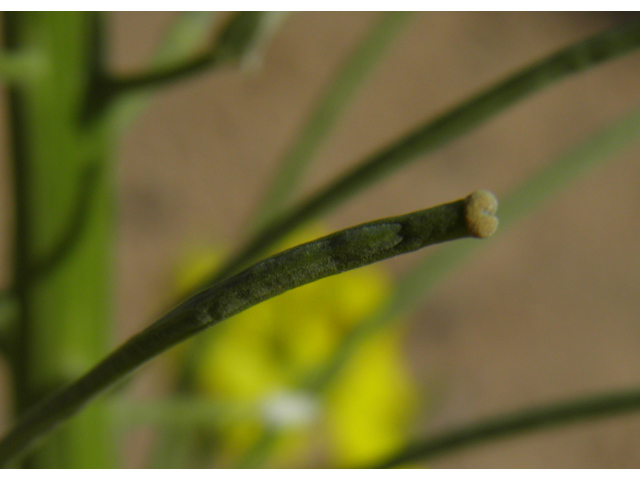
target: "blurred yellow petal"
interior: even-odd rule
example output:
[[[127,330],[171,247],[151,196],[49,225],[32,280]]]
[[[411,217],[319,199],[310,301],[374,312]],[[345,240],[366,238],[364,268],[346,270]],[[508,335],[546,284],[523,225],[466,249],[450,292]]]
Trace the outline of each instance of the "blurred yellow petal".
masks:
[[[322,396],[298,391],[297,382],[328,360],[346,333],[355,327],[381,304],[390,290],[390,282],[382,266],[371,266],[321,280],[293,290],[253,307],[212,329],[196,371],[196,385],[203,393],[220,399],[243,402],[254,402],[257,415],[220,429],[223,455],[233,463],[243,457],[268,428],[280,430],[271,459],[282,464],[291,464],[290,458],[301,455],[312,439],[319,439],[317,419],[324,419],[333,459],[347,466],[375,460],[404,444],[415,401],[415,393],[401,357],[400,332],[397,327],[388,328],[365,343],[348,362],[345,368]],[[212,250],[193,253],[184,264],[178,280],[179,292],[187,292],[209,275],[221,259],[220,251]],[[313,226],[292,235],[274,251],[280,251],[327,234],[320,226]]]
[[[281,337],[282,348],[290,365],[283,367],[291,371],[292,379],[300,376],[321,365],[335,349],[340,337],[339,332],[332,323],[330,318],[322,312],[315,312],[300,308],[298,314],[291,313],[284,318],[279,326],[279,337]]]
[[[287,236],[279,245],[275,250],[278,251],[284,250],[298,245],[321,237],[327,235],[329,232],[324,228],[318,224],[312,224],[296,231]]]
[[[263,433],[263,428],[262,423],[256,420],[246,420],[220,429],[220,435],[222,440],[220,443],[221,457],[225,459],[225,467],[233,467],[238,463],[246,452],[247,446],[255,444],[260,438]]]
[[[352,358],[326,393],[326,416],[327,426],[333,439],[332,450],[335,459],[342,465],[357,465],[373,461],[401,447],[406,438],[406,431],[412,415],[415,402],[415,393],[402,361],[398,332],[387,329],[366,343]]]
[[[180,297],[187,294],[199,286],[206,278],[210,276],[217,266],[220,265],[223,258],[223,253],[221,249],[217,249],[198,247],[199,248],[192,247],[184,256],[179,263],[175,278],[175,293]]]
[[[198,365],[196,376],[196,382],[203,391],[228,398],[242,400],[251,400],[282,386],[287,383],[286,377],[273,353],[273,342],[272,313],[268,303],[263,303],[236,316],[232,321],[219,325],[216,334],[207,339],[209,345]]]
[[[390,282],[384,271],[378,265],[372,265],[367,267],[350,271],[335,277],[341,281],[335,283],[333,293],[334,299],[332,303],[335,317],[339,319],[347,327],[352,327],[362,321],[364,317],[371,314],[381,305],[391,288]]]

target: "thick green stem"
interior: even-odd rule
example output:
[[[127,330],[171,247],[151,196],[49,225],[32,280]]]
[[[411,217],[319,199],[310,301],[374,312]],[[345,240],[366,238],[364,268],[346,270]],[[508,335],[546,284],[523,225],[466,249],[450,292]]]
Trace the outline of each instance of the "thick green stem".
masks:
[[[11,52],[28,52],[43,60],[44,65],[9,91],[9,107],[15,181],[16,224],[14,274],[19,318],[15,326],[17,337],[13,354],[10,358],[15,383],[17,415],[21,415],[45,396],[75,378],[107,353],[111,315],[111,255],[113,244],[112,191],[108,146],[104,138],[84,136],[79,121],[93,62],[90,49],[93,44],[92,13],[6,13],[5,44]],[[98,403],[67,425],[30,457],[29,465],[41,467],[112,467],[112,446],[103,407]],[[93,180],[87,181],[88,171],[95,172]]]
[[[280,215],[284,207],[290,198],[313,157],[330,133],[334,125],[370,72],[380,60],[411,17],[409,12],[389,12],[384,14],[381,20],[375,25],[350,56],[326,90],[295,141],[286,153],[281,163],[274,182],[266,193],[254,221],[256,230],[262,228]],[[179,387],[186,391],[191,382],[190,376],[194,365],[200,357],[205,346],[201,337],[194,345],[187,358]]]
[[[454,108],[435,120],[427,123],[388,147],[375,154],[316,194],[296,206],[267,225],[247,243],[245,247],[230,259],[204,283],[214,283],[232,274],[249,262],[262,254],[284,236],[303,223],[321,214],[375,181],[380,179],[405,164],[458,138],[528,95],[541,90],[570,75],[587,69],[632,51],[640,46],[640,22],[636,21],[598,34],[539,61]]]
[[[425,301],[431,289],[440,284],[445,276],[480,248],[479,243],[465,242],[455,242],[435,255],[428,256],[405,274],[382,305],[348,334],[323,366],[303,379],[299,387],[313,391],[322,391],[339,373],[346,363],[365,341],[389,324],[402,318],[402,314],[414,307],[417,303]],[[640,136],[640,109],[590,136],[586,140],[554,160],[544,169],[518,187],[514,192],[501,201],[501,223],[500,234],[504,234],[518,220],[525,218],[527,213],[591,168],[603,163],[624,148],[637,141]],[[270,447],[261,439],[257,442],[265,448]]]
[[[0,57],[0,74],[12,82],[9,100],[15,162],[17,223],[15,247],[15,281],[2,298],[1,347],[10,355],[15,375],[18,415],[53,389],[75,377],[104,354],[110,313],[110,255],[112,248],[110,147],[114,137],[144,105],[147,88],[199,71],[205,67],[204,55],[175,66],[200,38],[210,19],[208,14],[184,14],[173,33],[180,40],[162,48],[158,64],[164,65],[174,61],[173,67],[146,75],[111,81],[103,72],[103,52],[102,25],[96,14],[38,13],[32,14],[8,14],[5,29],[6,50]],[[31,458],[30,465],[45,467],[95,467],[111,465],[111,442],[105,426],[103,410],[95,406],[83,413]],[[235,16],[216,42],[216,59],[233,60],[254,52],[274,29],[273,13],[243,12]],[[116,95],[138,92],[125,99],[101,121],[87,126],[87,121]]]
[[[365,468],[390,468],[413,462],[424,461],[468,447],[486,442],[546,428],[569,424],[575,424],[587,420],[607,417],[640,411],[640,390],[633,390],[579,398],[571,401],[538,407],[491,418],[439,435],[435,435],[422,441],[416,442],[377,465]]]
[[[292,289],[319,279],[441,242],[468,237],[486,237],[492,234],[497,226],[495,197],[486,192],[476,192],[465,199],[405,215],[375,221],[350,228],[288,250],[267,259],[231,278],[196,294],[124,344],[80,379],[37,405],[23,416],[20,421],[0,442],[0,466],[29,449],[34,441],[76,413],[103,391],[153,357],[182,341],[256,304]]]

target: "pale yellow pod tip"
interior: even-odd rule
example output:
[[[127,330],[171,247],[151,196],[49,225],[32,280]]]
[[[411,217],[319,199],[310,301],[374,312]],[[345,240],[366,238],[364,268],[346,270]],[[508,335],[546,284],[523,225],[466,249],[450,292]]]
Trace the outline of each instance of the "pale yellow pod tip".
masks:
[[[479,190],[465,198],[465,218],[468,229],[471,235],[480,238],[486,238],[492,235],[498,227],[498,219],[495,215],[498,206],[498,202],[496,198],[490,191]]]

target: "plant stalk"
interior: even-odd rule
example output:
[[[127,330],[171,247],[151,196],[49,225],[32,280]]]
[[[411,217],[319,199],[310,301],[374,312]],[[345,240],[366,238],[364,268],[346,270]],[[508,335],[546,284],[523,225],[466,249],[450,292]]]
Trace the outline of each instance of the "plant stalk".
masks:
[[[327,186],[277,217],[254,235],[245,246],[227,261],[204,282],[203,286],[214,283],[227,277],[261,255],[279,240],[299,226],[327,211],[367,186],[391,173],[407,163],[435,150],[462,136],[527,96],[554,84],[562,79],[633,51],[640,46],[640,21],[634,21],[600,33],[557,52],[521,70],[461,103],[434,120],[427,122],[402,138],[366,159]]]
[[[268,258],[244,271],[193,296],[121,346],[77,381],[41,402],[25,414],[19,422],[0,442],[0,467],[24,452],[46,433],[81,410],[98,395],[147,361],[173,346],[222,321],[254,305],[299,286],[330,276],[441,242],[470,237],[486,238],[497,228],[496,210],[498,204],[491,193],[479,191],[461,200],[405,215],[365,223],[295,247]]]
[[[91,49],[94,42],[93,13],[46,12],[10,13],[5,14],[4,36],[6,48],[17,55],[27,52],[43,60],[43,66],[9,87],[9,108],[15,188],[16,222],[13,265],[18,312],[10,364],[14,375],[16,415],[20,416],[41,399],[75,378],[101,358],[107,352],[111,315],[113,227],[111,173],[107,160],[109,156],[107,145],[100,136],[87,137],[83,133],[79,119],[93,63]],[[113,450],[103,405],[96,403],[46,441],[28,459],[26,465],[43,468],[113,467]]]
[[[567,424],[574,424],[588,420],[638,412],[640,408],[640,390],[635,390],[602,394],[590,397],[580,397],[570,401],[536,407],[491,418],[416,442],[377,465],[365,468],[391,468],[419,461],[424,461],[488,441]]]

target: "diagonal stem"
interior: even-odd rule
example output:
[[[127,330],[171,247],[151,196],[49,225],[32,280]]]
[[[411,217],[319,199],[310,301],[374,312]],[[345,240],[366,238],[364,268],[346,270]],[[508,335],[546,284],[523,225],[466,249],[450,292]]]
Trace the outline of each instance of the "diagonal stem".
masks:
[[[555,159],[545,168],[517,187],[515,191],[501,200],[501,228],[499,234],[503,234],[519,220],[525,218],[527,213],[540,205],[551,196],[557,193],[589,170],[603,163],[624,148],[637,141],[640,136],[640,108],[592,135],[587,139]],[[379,309],[347,335],[329,360],[320,371],[307,380],[307,387],[318,389],[331,380],[361,343],[385,326],[401,317],[402,313],[409,309],[418,302],[424,300],[428,290],[441,282],[443,277],[449,273],[453,268],[476,251],[480,245],[469,243],[456,243],[449,246],[444,250],[421,261],[403,276],[389,297]]]
[[[488,419],[416,442],[377,465],[368,468],[390,468],[417,461],[423,461],[447,454],[460,449],[502,438],[557,426],[577,423],[581,421],[637,412],[640,411],[640,389],[578,398],[570,401],[537,407]]]
[[[225,27],[215,42],[201,54],[177,64],[163,66],[140,74],[125,76],[103,76],[101,86],[105,90],[104,96],[108,99],[124,94],[128,94],[175,83],[184,79],[208,70],[213,66],[235,60],[245,55],[258,43],[262,40],[264,29],[269,27],[272,21],[272,16],[280,14],[276,12],[245,12],[236,13]]]
[[[478,191],[461,200],[400,216],[375,221],[356,226],[290,249],[266,259],[242,272],[195,295],[168,313],[159,320],[129,340],[81,378],[28,411],[19,422],[0,442],[0,465],[4,465],[27,450],[40,437],[78,412],[103,391],[158,354],[208,328],[256,304],[304,284],[441,242],[470,237],[484,238],[490,236],[498,225],[494,215],[497,208],[495,197],[488,192]]]
[[[199,39],[201,29],[208,23],[205,15],[198,13],[184,14],[170,35],[178,38],[179,42],[175,47],[165,43],[161,48],[152,69],[139,74],[114,76],[101,69],[96,69],[86,102],[83,120],[85,124],[97,125],[102,128],[104,119],[113,120],[114,115],[112,111],[114,104],[116,113],[115,120],[126,121],[118,118],[118,100],[129,96],[147,93],[158,87],[174,84],[182,80],[209,70],[249,56],[262,46],[266,37],[273,33],[283,14],[279,12],[245,12],[237,12],[227,23],[218,37],[206,50],[197,55],[184,58],[181,54]],[[182,26],[194,26],[195,33],[190,33]],[[133,109],[138,110],[134,104]]]
[[[400,280],[387,300],[374,312],[347,335],[338,346],[325,364],[301,380],[300,387],[314,391],[322,391],[338,374],[349,359],[366,340],[386,326],[400,318],[403,313],[425,299],[428,292],[442,281],[443,277],[451,272],[456,266],[476,252],[480,245],[476,243],[466,242],[456,242],[437,254],[423,259]],[[543,203],[546,199],[566,187],[569,183],[596,166],[600,165],[624,148],[637,141],[640,134],[640,108],[590,136],[587,140],[574,147],[551,162],[548,166],[516,188],[514,192],[501,200],[501,222],[500,234],[503,234],[519,220],[525,218],[526,214]],[[260,441],[264,449],[272,446]]]
[[[630,52],[640,46],[640,22],[636,21],[606,31],[564,49],[531,65],[457,106],[434,121],[428,122],[400,140],[372,156],[321,191],[274,220],[257,233],[243,248],[208,279],[205,285],[214,283],[229,276],[263,253],[276,242],[296,227],[328,210],[365,187],[408,162],[440,147],[468,132],[490,118],[528,95],[541,90],[568,76],[582,71]]]

